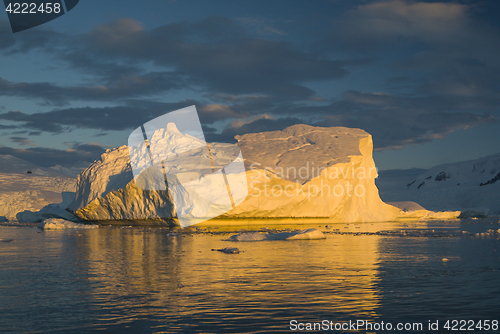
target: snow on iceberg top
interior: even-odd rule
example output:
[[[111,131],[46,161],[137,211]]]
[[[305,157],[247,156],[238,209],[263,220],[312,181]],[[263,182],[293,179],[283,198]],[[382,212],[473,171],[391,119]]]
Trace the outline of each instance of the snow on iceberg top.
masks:
[[[338,163],[350,163],[350,156],[361,155],[359,148],[360,139],[371,136],[366,131],[354,128],[338,127],[317,127],[301,124],[297,124],[280,131],[275,131],[247,134],[235,137],[242,152],[247,167],[260,168],[265,168],[274,170],[280,167],[285,169],[290,167],[299,170],[303,168],[310,170],[332,166]],[[308,181],[312,175],[302,179],[297,175],[287,175],[289,180],[295,181],[297,176],[300,181]]]

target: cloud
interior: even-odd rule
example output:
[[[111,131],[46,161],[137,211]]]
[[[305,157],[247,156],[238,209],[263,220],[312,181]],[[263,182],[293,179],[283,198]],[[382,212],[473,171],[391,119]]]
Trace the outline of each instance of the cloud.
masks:
[[[18,127],[14,125],[4,125],[0,124],[0,130],[15,129]]]
[[[10,48],[15,45],[16,41],[12,34],[12,32],[8,21],[1,19],[0,20],[0,50]]]
[[[274,119],[263,117],[255,121],[246,122],[247,119],[236,121],[222,132],[224,140],[229,140],[232,136],[249,132],[280,130],[290,125],[301,123],[317,126],[342,126],[363,129],[373,135],[376,150],[396,148],[401,148],[408,145],[429,142],[433,140],[445,138],[449,133],[462,129],[470,128],[484,124],[494,123],[498,120],[492,113],[498,110],[499,101],[485,101],[472,104],[473,99],[437,96],[431,96],[419,97],[393,94],[382,92],[373,93],[356,91],[345,91],[338,100],[327,105],[317,106],[306,105],[298,106],[293,104],[283,105],[273,111]]]
[[[25,54],[35,49],[42,49],[47,51],[51,50],[53,51],[61,45],[67,42],[66,37],[62,34],[56,32],[45,27],[37,27],[37,29],[31,29],[19,34],[13,34],[8,21],[6,20],[0,19],[0,52],[1,52],[7,55],[11,55],[19,53],[23,53]]]
[[[21,127],[34,132],[60,133],[82,128],[109,131],[132,129],[158,116],[191,105],[196,105],[208,140],[233,141],[234,136],[250,132],[281,130],[288,126],[299,123],[321,126],[347,126],[365,129],[373,135],[377,149],[392,148],[444,138],[450,132],[496,121],[499,115],[500,95],[498,80],[500,76],[500,35],[497,27],[479,21],[473,10],[475,5],[453,2],[394,1],[363,1],[340,16],[332,15],[332,31],[326,32],[318,52],[291,43],[293,36],[285,36],[269,20],[249,17],[241,19],[211,17],[191,22],[177,22],[150,29],[134,19],[125,18],[101,25],[87,33],[71,37],[47,31],[28,33],[13,38],[4,21],[0,20],[0,52],[14,54],[36,49],[52,55],[75,70],[85,74],[87,82],[78,86],[49,82],[17,82],[0,78],[0,95],[33,100],[58,107],[48,112],[30,113],[26,111],[0,113],[0,120],[20,123],[15,125],[0,125],[2,131]],[[183,97],[191,93],[196,99],[175,100],[170,93],[179,91]],[[83,105],[98,102],[82,108],[62,108],[74,100]],[[165,94],[175,102],[169,103],[151,101]],[[347,79],[341,83],[332,83],[333,93],[326,93],[332,80]],[[230,124],[218,134],[216,129],[221,124]],[[381,84],[373,83],[372,76],[379,76]],[[100,106],[99,102],[112,102],[114,106]],[[314,90],[321,86],[322,97]],[[339,58],[338,54],[349,55],[347,59]],[[355,67],[351,76],[348,70]]]
[[[162,93],[170,90],[179,89],[183,80],[176,73],[170,72],[149,72],[148,74],[124,76],[107,80],[107,82],[98,85],[82,86],[60,86],[46,82],[29,83],[23,82],[13,82],[0,78],[0,95],[38,99],[45,102],[49,102],[58,105],[66,104],[70,101],[109,101],[124,98],[144,97]]]
[[[372,113],[368,111],[361,111],[354,115],[345,114],[332,116],[326,116],[324,124],[328,126],[339,126],[356,127],[361,128],[372,134],[374,141],[375,149],[380,150],[394,148],[402,148],[410,144],[418,144],[428,142],[437,139],[442,139],[448,134],[457,130],[470,128],[481,124],[497,122],[494,117],[486,114],[482,115],[477,115],[465,112],[450,113],[442,112],[425,112],[403,113],[399,110],[393,111],[380,111],[376,113]]]
[[[287,35],[287,33],[273,26],[272,21],[268,19],[261,17],[243,17],[236,20],[241,23],[246,27],[247,27],[259,35],[264,36],[276,35],[283,36]]]
[[[498,82],[500,75],[500,43],[500,33],[498,26],[483,21],[477,7],[488,5],[480,10],[498,9],[492,2],[437,2],[392,0],[360,3],[333,20],[331,31],[324,46],[333,50],[344,50],[356,55],[369,54],[375,59],[373,65],[382,76],[389,76],[384,85],[372,86],[373,92],[363,92],[355,90],[347,90],[327,107],[305,108],[289,111],[282,109],[287,113],[309,112],[324,115],[326,124],[364,128],[374,136],[375,147],[379,149],[399,147],[443,138],[454,131],[497,121],[499,115],[500,89]],[[392,92],[375,92],[382,87],[390,87]]]
[[[352,64],[352,60],[334,60],[309,51],[296,49],[290,42],[255,38],[248,31],[249,19],[237,20],[213,16],[194,22],[173,23],[147,30],[140,22],[130,18],[124,18],[102,25],[83,35],[69,36],[45,30],[30,30],[18,38],[13,38],[4,21],[0,21],[0,40],[4,53],[14,54],[39,48],[48,55],[54,56],[89,78],[88,84],[78,86],[62,85],[49,82],[16,82],[0,78],[0,96],[24,97],[58,105],[63,105],[72,101],[115,101],[123,98],[146,97],[182,89],[195,90],[203,89],[207,94],[220,94],[228,96],[267,96],[275,100],[306,100],[315,96],[315,91],[305,86],[309,82],[341,79],[349,73],[344,67]],[[252,19],[253,24],[271,29],[259,19]],[[151,71],[151,63],[158,69]]]
[[[91,142],[89,143],[66,143],[70,145],[70,149],[66,150],[66,152],[81,152],[89,155],[100,156],[104,151],[104,150],[103,146],[97,143]]]
[[[29,138],[23,137],[14,136],[9,138],[9,140],[13,142],[24,146],[27,145],[34,143],[34,141],[27,139]]]
[[[235,142],[235,136],[247,133],[265,132],[268,131],[282,130],[292,125],[304,123],[304,121],[297,118],[290,117],[286,117],[275,119],[268,117],[268,115],[262,115],[262,117],[258,116],[251,120],[240,122],[237,121],[223,130],[221,134],[206,134],[207,141],[216,142]]]
[[[446,43],[455,42],[470,34],[470,22],[467,14],[468,6],[464,4],[437,2],[420,2],[395,0],[362,4],[349,11],[339,20],[334,23],[334,28],[331,35],[332,39],[346,47],[356,49],[360,49],[386,46],[395,43],[405,43],[409,41],[421,41],[431,43]]]
[[[260,119],[266,119],[271,120],[275,118],[271,115],[267,114],[263,114],[261,115],[256,115],[249,118],[235,121],[234,120],[231,124],[231,128],[240,128],[244,126],[245,125],[250,124]]]
[[[498,11],[493,2],[474,3],[438,2],[428,2],[393,0],[358,5],[344,14],[341,18],[333,23],[333,27],[326,44],[340,46],[345,49],[357,52],[370,53],[391,61],[384,71],[408,74],[413,72],[411,84],[418,94],[451,97],[475,97],[477,102],[484,100],[497,100],[500,93],[500,88],[496,83],[500,74],[500,60],[497,56],[500,52],[500,32],[497,25],[492,25],[482,21],[477,8],[488,4],[491,8],[480,9]]]
[[[230,105],[216,104],[210,104],[208,105],[202,106],[197,109],[201,122],[206,124],[210,124],[218,120],[225,119],[238,118],[245,117],[244,113],[239,112],[232,109]]]
[[[261,95],[255,94],[243,94],[239,95],[220,93],[214,93],[212,94],[207,94],[207,98],[208,97],[214,100],[222,101],[231,103],[240,102],[255,102],[264,101],[272,99],[273,98],[269,95],[259,94]]]
[[[0,113],[0,120],[6,120],[22,123],[23,128],[39,131],[58,133],[70,131],[77,128],[84,129],[97,129],[106,131],[111,130],[117,131],[129,129],[133,129],[153,119],[171,111],[177,110],[192,105],[196,105],[200,119],[204,124],[211,124],[216,121],[224,119],[246,117],[248,114],[244,112],[239,112],[232,110],[230,106],[217,104],[204,105],[194,100],[186,100],[173,103],[150,102],[138,100],[129,100],[124,106],[108,107],[91,107],[56,109],[48,112],[43,112],[30,114],[19,111],[13,111],[4,113]]]
[[[79,161],[93,161],[100,158],[100,156],[105,150],[98,144],[86,144],[77,145],[67,150],[62,150],[40,147],[33,147],[26,149],[16,149],[8,147],[4,147],[0,146],[0,155],[11,155],[38,165],[44,167],[49,167],[57,165],[71,165]]]
[[[133,59],[143,61],[152,61],[157,65],[175,68],[178,72],[189,76],[194,84],[207,87],[209,91],[231,94],[255,94],[264,93],[287,99],[299,99],[311,97],[315,93],[304,86],[305,82],[311,81],[339,79],[347,74],[342,61],[325,59],[315,54],[295,49],[287,42],[251,38],[241,25],[230,19],[219,17],[210,17],[194,23],[185,22],[169,24],[150,30],[144,30],[139,22],[129,19],[123,19],[99,27],[87,34],[87,39],[92,51],[99,55],[104,55],[121,59]]]
[[[348,91],[343,94],[342,99],[322,108],[317,108],[313,111],[319,115],[323,115],[324,120],[315,124],[321,126],[341,126],[361,128],[373,135],[375,149],[401,148],[407,145],[427,142],[443,138],[448,134],[457,130],[470,128],[483,124],[498,122],[492,114],[475,112],[476,108],[471,108],[466,100],[446,100],[440,97],[413,97],[401,96],[385,93],[372,93],[353,91]]]
[[[495,100],[478,102],[473,98],[466,97],[462,98],[435,96],[413,97],[382,92],[373,93],[350,90],[343,93],[340,99],[325,105],[307,105],[285,104],[269,107],[270,113],[256,114],[262,107],[251,102],[235,104],[213,104],[203,105],[195,101],[188,100],[177,103],[165,103],[131,100],[124,106],[99,108],[95,107],[60,109],[44,113],[27,114],[19,111],[0,114],[0,120],[23,122],[23,127],[37,131],[53,132],[57,133],[77,128],[99,129],[104,131],[132,129],[168,112],[192,105],[197,105],[200,118],[205,127],[207,140],[214,141],[234,142],[234,136],[246,133],[279,130],[291,125],[302,123],[319,126],[344,126],[364,129],[373,135],[376,149],[398,148],[411,144],[422,143],[441,138],[454,131],[497,121],[488,110],[494,112],[499,104],[500,100]],[[221,133],[217,133],[213,127],[206,126],[217,121],[234,119]]]

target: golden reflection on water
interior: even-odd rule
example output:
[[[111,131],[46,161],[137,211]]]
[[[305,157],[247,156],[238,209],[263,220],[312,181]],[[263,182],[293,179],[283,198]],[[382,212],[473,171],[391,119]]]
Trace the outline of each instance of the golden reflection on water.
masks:
[[[487,307],[495,312],[496,300],[490,298],[498,288],[495,273],[498,267],[497,238],[475,240],[473,236],[458,238],[411,237],[404,233],[416,230],[461,233],[460,222],[412,222],[348,224],[322,220],[300,226],[292,219],[286,226],[269,220],[243,222],[239,220],[225,226],[193,227],[187,229],[102,227],[98,229],[75,231],[41,231],[35,228],[1,227],[0,239],[13,241],[0,243],[0,288],[5,306],[2,310],[3,324],[13,331],[14,324],[30,332],[32,328],[41,328],[48,332],[70,332],[75,328],[106,331],[112,333],[137,332],[171,333],[188,332],[268,333],[289,330],[290,319],[306,322],[362,320],[409,320],[415,313],[422,314],[421,321],[456,314],[444,311],[443,305],[460,305],[459,300],[466,300],[484,311],[483,301],[490,301]],[[328,232],[326,240],[239,242],[223,241],[231,235],[246,230],[258,230],[264,227],[274,230],[317,228]],[[480,226],[465,225],[471,232],[500,227],[487,222]],[[211,250],[237,246],[243,253],[227,254]],[[454,287],[475,282],[473,289],[461,289],[458,294]],[[380,235],[373,232],[402,230],[400,234]],[[454,311],[468,312],[469,308],[458,306]],[[483,249],[480,257],[474,254],[479,249]],[[24,321],[16,321],[22,313]],[[443,263],[444,257],[452,260]]]
[[[230,242],[224,241],[230,234],[213,235],[205,233],[171,236],[168,230],[154,229],[135,229],[103,228],[79,239],[78,248],[92,287],[90,291],[97,308],[108,307],[113,313],[102,313],[100,320],[105,324],[125,322],[146,317],[169,320],[170,325],[184,319],[212,320],[223,321],[223,317],[230,317],[232,322],[245,319],[255,321],[266,318],[267,313],[276,313],[276,326],[283,329],[292,319],[301,318],[307,321],[307,314],[325,313],[325,319],[337,321],[349,319],[349,314],[371,318],[377,317],[376,310],[379,304],[380,294],[377,290],[378,249],[379,237],[372,235],[363,236],[329,235],[326,240],[295,241]],[[226,247],[237,247],[243,252],[234,256],[211,250]],[[309,319],[309,321],[320,321],[324,319]],[[219,231],[225,228],[219,228],[212,231]]]

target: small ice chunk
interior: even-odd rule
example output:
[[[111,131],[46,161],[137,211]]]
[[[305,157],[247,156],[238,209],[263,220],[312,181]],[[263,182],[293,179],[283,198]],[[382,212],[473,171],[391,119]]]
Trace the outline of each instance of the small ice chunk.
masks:
[[[268,240],[266,234],[258,233],[241,233],[243,234],[234,235],[228,238],[228,240],[233,241],[241,241],[246,242],[257,241]]]
[[[50,218],[45,220],[38,225],[38,229],[39,228],[46,230],[53,230],[76,229],[90,229],[97,228],[100,226],[93,224],[87,224],[75,223],[64,219],[56,218]]]
[[[288,240],[310,240],[325,239],[326,237],[322,232],[317,229],[314,228],[310,229],[290,232],[270,233],[261,233],[257,232],[249,233],[243,233],[231,236],[226,240],[231,241],[240,241],[244,242],[259,241],[265,241]]]
[[[239,254],[240,252],[240,250],[238,248],[234,247],[227,247],[222,249],[218,249],[216,250],[227,254]]]
[[[305,230],[295,233],[291,233],[293,234],[285,239],[287,240],[311,240],[326,239],[326,236],[320,231],[317,229],[314,228]]]

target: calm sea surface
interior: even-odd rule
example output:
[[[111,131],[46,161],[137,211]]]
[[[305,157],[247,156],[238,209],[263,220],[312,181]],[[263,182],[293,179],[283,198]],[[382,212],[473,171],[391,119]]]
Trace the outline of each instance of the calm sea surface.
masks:
[[[43,231],[31,226],[0,226],[0,333],[88,333],[92,332],[121,333],[265,333],[288,332],[302,324],[325,321],[329,325],[361,320],[377,324],[423,324],[419,333],[442,333],[457,332],[443,328],[448,320],[467,320],[471,324],[500,321],[500,234],[475,234],[500,229],[500,223],[496,219],[384,223],[338,224],[325,220],[291,228],[302,229],[315,227],[329,233],[326,240],[239,242],[223,241],[240,230],[260,228],[244,226],[227,228],[222,226],[202,231],[136,227],[103,227],[92,230]],[[243,253],[229,254],[211,250],[237,246]],[[270,228],[285,229],[269,219],[261,222]],[[429,321],[438,325],[437,330],[428,331]],[[392,332],[412,332],[393,328]],[[375,328],[367,332],[383,332]],[[366,328],[359,328],[359,332],[366,332]]]

